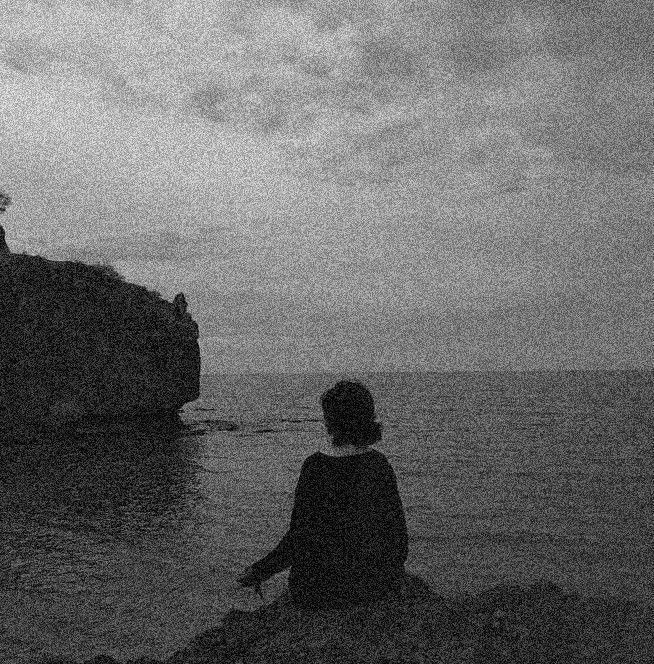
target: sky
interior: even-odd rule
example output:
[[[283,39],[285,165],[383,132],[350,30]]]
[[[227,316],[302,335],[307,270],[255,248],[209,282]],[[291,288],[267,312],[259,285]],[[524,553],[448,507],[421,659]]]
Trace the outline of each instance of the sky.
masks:
[[[130,281],[158,291],[169,300],[181,290],[199,327],[203,372],[411,371],[653,368],[654,55],[654,11],[647,0],[614,2],[559,0],[237,0],[0,0],[0,187],[13,201],[2,220],[10,249],[55,259],[111,264]]]

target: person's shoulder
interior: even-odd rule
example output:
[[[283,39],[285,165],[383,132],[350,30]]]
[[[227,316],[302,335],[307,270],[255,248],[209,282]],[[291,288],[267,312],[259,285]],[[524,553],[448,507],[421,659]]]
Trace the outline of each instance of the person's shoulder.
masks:
[[[375,448],[371,448],[368,454],[363,455],[374,462],[386,465],[391,465],[385,454]]]
[[[308,468],[313,467],[320,464],[324,459],[325,455],[319,452],[314,452],[305,458],[304,463],[303,461],[302,469],[305,470]]]
[[[320,465],[333,459],[351,458],[362,459],[375,463],[390,466],[390,462],[384,454],[375,448],[371,448],[364,453],[357,455],[351,455],[347,457],[342,457],[336,456],[320,451],[316,451],[305,458],[303,465],[304,466]]]

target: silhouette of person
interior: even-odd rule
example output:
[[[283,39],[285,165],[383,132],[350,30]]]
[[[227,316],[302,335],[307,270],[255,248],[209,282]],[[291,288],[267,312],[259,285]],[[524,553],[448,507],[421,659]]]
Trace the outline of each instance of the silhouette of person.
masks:
[[[7,255],[11,253],[6,241],[4,228],[0,224],[0,255]],[[7,208],[11,203],[11,198],[5,194],[0,190],[0,214],[6,212]]]
[[[11,198],[7,195],[0,191],[0,213],[2,213],[6,212],[7,207],[12,203]]]
[[[186,316],[188,307],[187,302],[183,293],[178,293],[174,298],[173,303],[177,312],[180,317]]]
[[[261,582],[290,567],[288,582],[290,596],[295,607],[311,611],[367,604],[401,588],[408,551],[408,537],[403,507],[393,469],[384,454],[370,447],[381,439],[381,425],[376,422],[373,397],[363,384],[342,380],[320,397],[327,432],[333,440],[329,452],[316,452],[304,460],[296,488],[289,529],[274,550],[247,568],[237,582],[260,591]]]

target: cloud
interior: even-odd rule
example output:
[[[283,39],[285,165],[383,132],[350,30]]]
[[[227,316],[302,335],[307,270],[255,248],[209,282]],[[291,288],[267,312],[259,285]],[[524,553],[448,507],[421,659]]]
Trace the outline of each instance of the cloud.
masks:
[[[473,2],[423,3],[363,3],[355,8],[343,3],[254,2],[241,4],[217,0],[84,4],[69,0],[52,11],[26,4],[14,11],[15,23],[6,29],[5,63],[14,71],[35,76],[66,76],[84,80],[105,103],[144,111],[195,115],[229,133],[259,132],[285,151],[288,169],[314,177],[335,177],[340,183],[377,182],[412,176],[425,160],[449,173],[466,153],[500,171],[507,158],[488,146],[511,142],[515,149],[509,166],[518,182],[531,167],[534,154],[554,160],[587,159],[594,165],[620,171],[651,166],[652,92],[645,63],[646,26],[653,22],[638,2],[619,8],[539,1],[520,5],[508,0],[492,4]],[[629,66],[611,73],[604,63],[625,58]],[[501,176],[495,184],[497,192],[514,185]]]
[[[34,247],[45,256],[115,262],[128,278],[155,281],[186,293],[207,335],[229,339],[255,334],[270,359],[279,348],[266,335],[287,339],[284,353],[305,343],[307,361],[323,342],[326,354],[351,362],[369,350],[373,358],[387,358],[393,345],[408,363],[433,354],[473,363],[511,346],[501,344],[501,317],[519,322],[520,307],[540,302],[544,345],[566,347],[555,333],[574,311],[589,293],[607,293],[599,309],[611,311],[611,301],[635,304],[649,283],[645,266],[651,265],[651,188],[654,92],[649,74],[652,56],[646,48],[653,23],[643,2],[614,5],[540,0],[384,2],[233,0],[54,0],[48,3],[15,2],[0,30],[0,64],[3,161],[0,178],[15,202],[6,216],[8,242],[18,250]],[[445,334],[451,326],[462,331],[460,336]],[[592,328],[605,325],[591,315]]]
[[[500,64],[538,55],[542,40],[537,19],[511,6],[494,12],[463,10],[457,3],[409,8],[380,3],[366,3],[356,12],[336,2],[325,5],[269,3],[241,7],[225,2],[195,2],[191,13],[189,3],[166,2],[157,15],[152,4],[113,6],[102,3],[83,5],[70,1],[62,4],[57,12],[25,13],[21,27],[12,31],[5,58],[16,69],[44,75],[62,71],[93,83],[93,95],[114,106],[195,114],[230,134],[254,131],[271,138],[287,157],[286,168],[309,177],[335,178],[339,183],[382,182],[399,177],[412,177],[426,161],[450,172],[462,153],[483,154],[486,142],[512,142],[523,158],[543,147],[519,127],[522,119],[543,103],[556,108],[561,99],[561,72],[553,78],[547,73],[562,68],[554,58],[527,61],[522,78],[490,89],[498,100],[492,105],[484,101],[490,86],[470,86],[453,78],[458,63],[458,43],[469,57],[479,56],[486,65],[495,61],[486,51],[502,45],[508,55]],[[463,127],[459,125],[466,108],[486,114],[485,126]],[[446,31],[454,16],[462,28],[460,38]],[[534,87],[533,68],[546,68]],[[520,154],[508,168],[520,171]],[[496,172],[503,169],[487,150]],[[477,38],[480,33],[492,44],[488,48]],[[521,108],[518,99],[534,101]]]
[[[474,2],[422,3],[363,3],[355,8],[343,3],[269,2],[240,4],[205,0],[199,2],[81,3],[69,0],[50,11],[25,4],[10,28],[5,28],[5,60],[15,73],[34,75],[56,96],[68,95],[69,113],[58,103],[53,116],[64,114],[69,125],[87,103],[103,121],[121,124],[133,112],[159,121],[162,113],[192,125],[194,115],[207,124],[203,142],[232,141],[240,149],[245,135],[278,154],[290,177],[334,179],[338,185],[379,184],[419,177],[438,185],[490,196],[529,188],[535,179],[552,176],[571,161],[586,160],[594,167],[622,172],[651,166],[652,91],[644,69],[635,58],[620,72],[605,71],[600,56],[617,47],[616,38],[635,22],[628,13],[604,7],[586,11],[576,3],[533,2],[523,6],[505,0],[490,7]],[[112,152],[96,130],[82,127]],[[613,36],[592,30],[597,21]],[[31,99],[32,107],[51,105],[45,100]],[[136,131],[152,131],[151,123]],[[151,155],[138,152],[135,161]]]
[[[200,339],[208,359],[206,370],[296,371],[347,370],[353,367],[362,370],[446,370],[472,368],[476,370],[597,369],[613,368],[626,369],[648,366],[654,359],[648,332],[654,322],[653,308],[633,299],[598,302],[582,293],[574,297],[556,298],[545,297],[487,309],[465,308],[438,311],[414,319],[403,317],[394,325],[384,325],[378,318],[366,316],[342,320],[341,325],[328,325],[320,335],[312,325],[297,326],[278,333],[256,326],[238,331],[228,328],[206,332]]]
[[[643,1],[634,1],[623,4],[560,2],[543,0],[522,4],[504,0],[490,6],[486,3],[465,2],[457,18],[458,36],[453,40],[451,52],[458,74],[465,80],[473,80],[481,94],[494,93],[498,102],[494,109],[486,108],[472,94],[468,111],[478,118],[498,118],[499,114],[518,131],[527,145],[548,149],[559,163],[586,162],[590,167],[618,173],[636,171],[647,172],[652,168],[654,152],[652,148],[654,92],[649,75],[653,58],[649,43],[654,17]]]
[[[205,226],[196,228],[193,236],[183,236],[178,232],[165,230],[158,232],[133,232],[121,235],[107,236],[95,236],[93,240],[79,245],[74,244],[64,245],[55,248],[43,247],[43,254],[54,260],[72,260],[90,263],[106,263],[152,261],[169,262],[188,262],[203,258],[209,258],[213,260],[233,259],[243,254],[244,249],[237,246],[239,240],[229,228]]]

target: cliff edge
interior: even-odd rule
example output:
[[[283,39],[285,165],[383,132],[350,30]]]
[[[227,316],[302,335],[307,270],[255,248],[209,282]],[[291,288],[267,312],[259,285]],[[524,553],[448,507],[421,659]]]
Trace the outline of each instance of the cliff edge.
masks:
[[[186,312],[186,301],[182,293],[171,303],[143,287],[125,282],[112,268],[75,262],[47,260],[38,256],[11,254],[4,244],[0,262],[0,430],[10,432],[34,425],[47,426],[96,418],[122,417],[176,410],[199,397],[200,356],[197,325]]]

